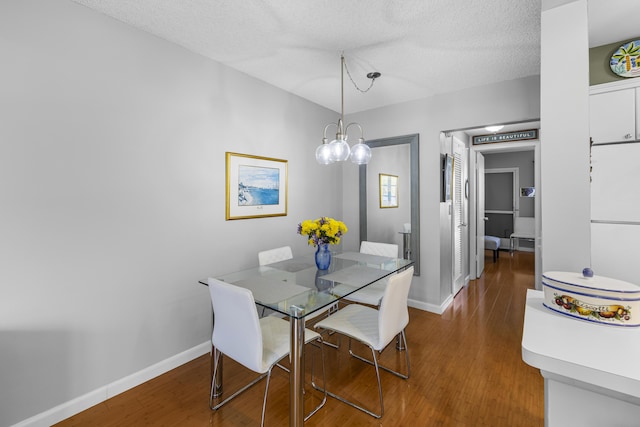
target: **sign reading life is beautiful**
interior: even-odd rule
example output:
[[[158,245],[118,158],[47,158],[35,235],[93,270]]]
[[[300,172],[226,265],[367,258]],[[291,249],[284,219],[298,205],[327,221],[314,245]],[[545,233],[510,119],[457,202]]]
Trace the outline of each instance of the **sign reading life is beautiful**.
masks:
[[[487,135],[473,136],[473,144],[476,145],[492,143],[506,142],[510,142],[523,140],[538,139],[538,129],[533,129],[531,130],[520,131]]]

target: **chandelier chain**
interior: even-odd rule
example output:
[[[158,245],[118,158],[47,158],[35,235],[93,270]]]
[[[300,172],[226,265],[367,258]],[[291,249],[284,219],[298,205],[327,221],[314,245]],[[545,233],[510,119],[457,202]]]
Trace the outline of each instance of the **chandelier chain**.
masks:
[[[375,81],[375,78],[372,78],[370,84],[368,88],[363,90],[357,84],[352,77],[347,66],[346,61],[344,61],[344,67],[350,80],[355,88],[362,93],[365,93],[369,91],[372,87]]]
[[[367,74],[368,78],[372,79],[371,85],[365,90],[360,89],[352,78],[345,61],[344,54],[342,54],[341,59],[340,82],[341,108],[340,117],[336,123],[331,123],[325,126],[321,145],[317,147],[315,153],[316,159],[319,164],[326,165],[331,163],[345,161],[349,158],[352,163],[359,165],[365,165],[371,160],[371,148],[365,143],[362,126],[357,123],[353,122],[344,127],[344,71],[346,70],[351,81],[358,91],[363,92],[367,92],[373,85],[373,80],[380,77],[380,73],[374,72]],[[346,134],[350,126],[356,126],[360,131],[360,137],[357,143],[350,147],[347,141],[347,136]],[[327,129],[331,126],[336,126],[336,138],[329,143],[327,136]]]

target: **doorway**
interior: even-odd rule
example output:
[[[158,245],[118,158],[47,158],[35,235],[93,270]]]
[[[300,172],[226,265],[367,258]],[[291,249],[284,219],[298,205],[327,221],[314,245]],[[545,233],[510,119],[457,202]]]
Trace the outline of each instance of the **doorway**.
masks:
[[[523,152],[532,152],[533,156],[528,157],[534,159],[529,161],[533,169],[533,186],[528,182],[522,181],[522,173],[518,182],[514,182],[513,187],[514,198],[512,212],[508,212],[509,208],[497,209],[495,215],[509,216],[511,218],[506,220],[507,224],[513,224],[516,217],[534,217],[536,242],[526,249],[535,252],[534,261],[536,289],[541,289],[541,248],[539,244],[540,228],[540,214],[541,208],[539,195],[541,190],[540,185],[540,144],[536,141],[514,147],[509,144],[491,144],[496,147],[472,147],[473,152],[484,154],[485,160],[495,154],[503,154]],[[484,258],[484,234],[480,235],[478,226],[476,230],[470,231],[470,239],[475,240],[476,245],[470,245],[471,249],[476,249],[470,257]],[[521,197],[519,188],[523,186],[535,188],[536,197]],[[478,208],[470,210],[470,225],[483,218],[478,218]],[[471,279],[480,278],[482,270],[474,269],[474,263],[471,263]],[[505,235],[503,226],[501,235],[497,236],[503,238],[511,233],[507,231]],[[496,169],[495,164],[489,163],[485,169]],[[473,198],[478,199],[478,188],[476,186]],[[477,165],[470,164],[471,169],[477,168]],[[509,147],[499,147],[499,145],[506,145]],[[477,158],[473,154],[470,158]],[[489,218],[485,212],[484,217]]]
[[[467,236],[465,253],[461,257],[465,265],[461,268],[467,272],[466,282],[479,278],[483,273],[485,252],[484,245],[484,228],[486,215],[484,211],[484,169],[482,163],[486,156],[502,153],[513,153],[525,151],[532,152],[533,184],[527,182],[527,187],[536,187],[536,196],[540,195],[540,144],[538,139],[522,141],[477,145],[473,145],[473,136],[488,134],[484,128],[475,128],[443,132],[448,137],[454,134],[464,141],[467,152],[464,157],[467,161],[462,181],[462,190],[467,211],[466,229]],[[449,275],[453,297],[458,287],[456,283],[456,255],[455,251],[457,235],[455,227],[462,224],[455,222],[454,213],[455,206],[453,202],[448,213],[451,217],[450,242],[443,242],[442,248],[451,254]],[[512,230],[514,217],[520,215],[521,200],[519,196],[520,182],[514,182],[510,191],[514,194],[511,207],[506,209],[509,213],[511,226]],[[540,197],[529,198],[526,203],[530,204],[531,212],[525,216],[535,217],[536,242],[539,242],[540,230]],[[537,243],[528,250],[535,251],[535,274],[536,288],[541,290],[541,246]],[[507,124],[502,132],[507,132],[531,129],[539,129],[540,123],[535,121]],[[452,139],[443,139],[443,151],[453,153]],[[487,169],[499,169],[488,164]],[[445,266],[446,262],[441,264],[441,268]],[[499,212],[497,215],[506,215]]]

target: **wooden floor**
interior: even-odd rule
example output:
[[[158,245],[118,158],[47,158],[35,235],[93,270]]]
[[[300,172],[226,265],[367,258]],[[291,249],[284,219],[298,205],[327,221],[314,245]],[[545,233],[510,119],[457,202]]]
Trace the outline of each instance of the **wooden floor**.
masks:
[[[521,342],[526,290],[534,287],[533,254],[518,252],[513,256],[503,253],[497,263],[492,263],[491,251],[486,251],[484,276],[462,289],[443,316],[410,308],[410,323],[407,330],[411,368],[410,380],[403,380],[385,372],[381,372],[385,406],[384,418],[377,420],[330,397],[323,409],[306,422],[307,426],[529,426],[543,426],[543,381],[539,371],[525,364],[521,358]],[[80,426],[203,426],[207,425],[246,426],[259,425],[264,382],[260,383],[218,411],[210,412],[208,404],[210,361],[206,355],[59,423],[59,427]],[[374,408],[378,400],[373,368],[346,355],[346,344],[338,351],[325,347],[328,388]],[[288,426],[288,378],[285,372],[276,368],[272,376],[265,422],[267,426]],[[247,372],[229,359],[225,359],[225,391],[251,378]],[[402,369],[404,357],[391,346],[382,354],[382,363]],[[305,406],[310,407],[318,401],[318,391],[307,388]],[[311,370],[313,352],[308,350],[307,371]]]

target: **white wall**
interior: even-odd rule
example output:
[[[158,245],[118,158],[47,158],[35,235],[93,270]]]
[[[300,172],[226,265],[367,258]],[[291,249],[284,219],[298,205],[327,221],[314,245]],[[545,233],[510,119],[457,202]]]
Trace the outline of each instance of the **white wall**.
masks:
[[[11,425],[210,340],[210,304],[206,288],[196,282],[200,279],[256,265],[256,251],[289,243],[296,253],[313,252],[296,232],[297,222],[324,214],[340,218],[342,199],[342,167],[334,165],[325,168],[315,163],[314,152],[325,124],[336,119],[334,113],[66,0],[3,0],[0,9],[0,181],[0,426]],[[225,151],[274,157],[289,160],[289,205],[288,216],[225,222]],[[349,224],[353,234],[357,234],[357,224]]]
[[[587,0],[578,0],[557,7],[549,8],[558,2],[543,1],[541,49],[541,156],[542,260],[541,271],[561,270],[566,271],[580,271],[590,264],[590,205],[588,96],[589,82]]]
[[[451,223],[448,214],[441,218],[440,189],[440,131],[476,127],[489,123],[532,120],[539,117],[539,78],[534,76],[526,78],[462,91],[368,111],[348,117],[348,121],[357,121],[364,127],[366,139],[376,139],[418,133],[420,137],[420,154],[421,276],[414,278],[410,295],[412,305],[435,312],[441,311],[443,305],[451,296],[451,283],[440,279],[440,263],[441,241],[441,228]],[[344,217],[349,219],[352,229],[358,220],[358,180],[357,169],[345,165],[343,170],[345,187],[343,201]]]

